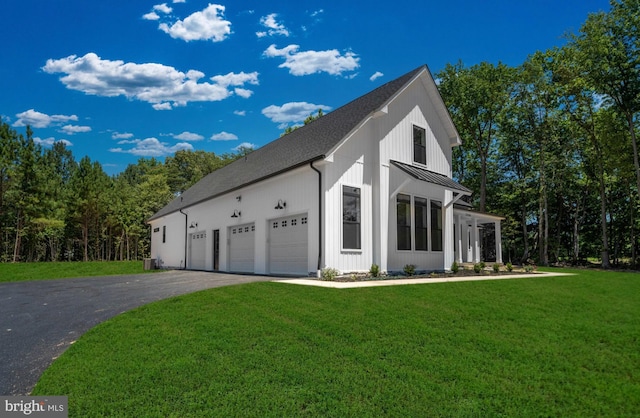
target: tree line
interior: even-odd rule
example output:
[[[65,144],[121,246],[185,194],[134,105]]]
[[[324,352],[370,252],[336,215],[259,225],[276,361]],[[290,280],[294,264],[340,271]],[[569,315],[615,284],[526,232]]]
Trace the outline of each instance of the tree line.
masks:
[[[150,253],[150,234],[146,220],[175,197],[206,175],[246,154],[251,149],[242,149],[236,153],[219,155],[202,151],[179,151],[162,162],[154,158],[140,159],[116,176],[107,176],[101,164],[85,156],[78,162],[63,142],[55,142],[52,147],[45,149],[33,141],[33,132],[30,127],[26,127],[26,135],[19,134],[3,121],[0,125],[0,262],[34,261],[117,260],[141,259]]]
[[[485,62],[468,67],[461,63],[449,64],[436,75],[441,93],[463,140],[463,145],[454,150],[454,177],[475,191],[474,206],[480,211],[488,211],[504,215],[506,219],[502,226],[505,259],[515,262],[535,261],[543,265],[567,261],[575,264],[594,257],[604,266],[628,264],[635,265],[638,257],[640,170],[637,145],[637,122],[640,109],[640,0],[612,0],[610,11],[590,14],[578,33],[568,35],[565,46],[534,53],[520,66],[495,65]]]
[[[595,258],[605,267],[637,264],[640,229],[640,167],[637,144],[637,124],[640,107],[640,0],[612,0],[610,11],[590,14],[577,33],[568,35],[566,45],[530,55],[524,63],[515,67],[484,62],[476,65],[449,64],[436,75],[440,91],[464,143],[453,151],[454,178],[474,191],[473,204],[477,210],[501,214],[506,218],[502,225],[504,259],[515,263],[532,261],[545,265],[557,262],[579,263]],[[0,261],[93,260],[139,259],[149,254],[150,234],[146,219],[202,177],[251,151],[220,155],[199,151],[180,151],[163,162],[156,159],[141,159],[116,176],[108,176],[99,163],[84,156],[78,163],[62,142],[47,150],[34,143],[29,126],[23,137],[2,121],[0,128]]]

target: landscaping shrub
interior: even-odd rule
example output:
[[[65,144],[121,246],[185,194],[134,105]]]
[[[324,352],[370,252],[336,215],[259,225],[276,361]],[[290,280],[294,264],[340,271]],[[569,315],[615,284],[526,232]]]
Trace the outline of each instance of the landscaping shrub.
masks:
[[[321,270],[321,279],[327,281],[331,281],[335,279],[339,274],[339,273],[338,269],[328,267]]]
[[[375,278],[379,277],[380,273],[380,270],[378,265],[376,264],[372,264],[369,271],[370,275]]]
[[[483,269],[483,263],[476,263],[473,268],[475,273],[479,274]]]
[[[494,273],[498,273],[500,270],[500,264],[496,263],[493,264],[493,269]]]
[[[412,276],[415,275],[415,268],[416,266],[412,264],[406,264],[403,269],[404,273],[408,276]]]
[[[454,261],[451,266],[451,271],[455,274],[459,272],[460,268],[459,264],[455,261]]]
[[[508,262],[505,267],[508,272],[512,272],[513,270],[513,266],[511,262]]]

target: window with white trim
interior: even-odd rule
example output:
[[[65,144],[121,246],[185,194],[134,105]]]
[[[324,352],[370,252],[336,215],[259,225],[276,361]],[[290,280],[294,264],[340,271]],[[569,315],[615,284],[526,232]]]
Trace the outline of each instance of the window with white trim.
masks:
[[[423,198],[415,197],[414,202],[415,235],[415,249],[418,251],[428,251],[428,200]]]
[[[414,153],[413,160],[418,163],[426,165],[426,129],[413,125],[413,135]]]
[[[412,250],[411,239],[411,196],[402,194],[398,194],[397,197],[396,211],[397,215],[397,250]]]
[[[443,251],[443,237],[442,214],[442,203],[438,201],[433,200],[430,202],[431,206],[431,251]]]
[[[360,188],[347,186],[343,186],[343,232],[342,236],[343,240],[342,245],[343,249],[354,249],[361,250],[361,193]]]

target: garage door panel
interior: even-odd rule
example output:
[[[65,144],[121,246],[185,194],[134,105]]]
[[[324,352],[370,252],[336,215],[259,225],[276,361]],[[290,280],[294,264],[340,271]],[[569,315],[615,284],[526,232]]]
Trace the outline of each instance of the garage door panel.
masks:
[[[235,272],[246,272],[250,273],[254,272],[255,266],[255,224],[247,224],[229,228],[229,270]]]
[[[207,236],[206,232],[199,232],[190,234],[190,262],[188,268],[195,270],[204,270],[206,262],[206,242]]]
[[[275,219],[269,222],[270,227],[269,244],[269,266],[271,274],[304,275],[308,275],[308,238],[307,215],[302,215],[292,216]]]

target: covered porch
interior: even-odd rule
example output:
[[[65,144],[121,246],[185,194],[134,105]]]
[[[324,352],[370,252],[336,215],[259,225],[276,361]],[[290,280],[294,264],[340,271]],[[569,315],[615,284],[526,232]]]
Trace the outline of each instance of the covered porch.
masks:
[[[505,218],[492,214],[478,212],[471,210],[471,206],[464,202],[454,204],[454,245],[455,261],[459,264],[467,263],[492,262],[502,264],[501,221]],[[493,229],[492,234],[494,236],[484,242],[493,244],[494,248],[485,249],[485,254],[495,254],[495,257],[483,257],[482,245],[483,231],[486,227],[487,232]]]

